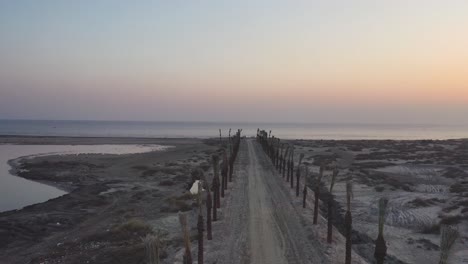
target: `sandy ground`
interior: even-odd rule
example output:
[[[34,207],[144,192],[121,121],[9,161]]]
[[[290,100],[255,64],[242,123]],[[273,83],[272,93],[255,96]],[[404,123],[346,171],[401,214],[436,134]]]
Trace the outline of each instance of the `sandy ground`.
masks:
[[[110,155],[94,154],[47,156],[24,160],[19,163],[19,176],[29,179],[46,183],[68,189],[70,193],[43,203],[29,206],[21,210],[0,213],[0,263],[10,264],[21,263],[144,263],[144,250],[140,237],[160,229],[167,236],[167,244],[163,253],[164,258],[169,264],[181,244],[177,215],[178,211],[192,212],[194,204],[192,197],[187,195],[187,188],[197,176],[193,172],[200,169],[204,171],[209,169],[211,156],[217,148],[208,142],[195,139],[144,139],[32,137],[2,137],[0,143],[33,144],[158,144],[175,146],[163,151],[124,155]]]
[[[306,163],[315,173],[312,178],[316,177],[319,164],[323,161],[337,160],[340,172],[334,191],[335,199],[339,205],[338,214],[343,216],[346,199],[346,180],[352,179],[354,183],[354,199],[352,203],[353,225],[355,230],[353,236],[353,249],[371,262],[373,251],[373,241],[377,236],[377,206],[379,198],[387,197],[389,201],[385,232],[389,256],[386,263],[433,263],[438,262],[440,238],[439,230],[440,224],[448,224],[457,225],[460,235],[452,250],[449,263],[468,263],[468,149],[466,140],[427,141],[391,141],[387,140],[375,141],[358,140],[352,141],[304,141],[299,140],[289,142],[295,144],[297,153],[304,153]],[[343,233],[343,217],[333,223]],[[324,189],[329,188],[330,176],[324,178]],[[321,208],[325,214],[327,208]]]
[[[218,234],[214,239],[214,243],[208,244],[208,263],[327,263],[343,263],[344,257],[344,238],[335,229],[334,242],[331,246],[326,243],[326,220],[321,217],[318,226],[312,226],[312,211],[310,206],[303,210],[301,197],[296,197],[295,193],[278,173],[259,145],[254,140],[246,140],[241,145],[234,184],[230,185],[232,189],[222,207],[223,217],[215,226],[214,232]],[[368,263],[354,253],[353,263]],[[310,205],[314,204],[311,194],[306,202]]]
[[[213,241],[205,241],[205,263],[344,263],[343,218],[346,180],[352,178],[355,186],[355,196],[352,203],[353,223],[353,263],[372,263],[373,245],[377,230],[377,200],[384,196],[390,199],[385,231],[389,254],[386,263],[436,263],[439,255],[439,236],[437,229],[441,222],[459,225],[460,236],[452,251],[451,264],[468,263],[468,176],[468,142],[463,140],[435,141],[309,141],[295,140],[287,142],[295,145],[296,159],[301,152],[305,154],[304,164],[313,172],[307,183],[313,189],[320,162],[336,160],[341,170],[334,192],[336,202],[333,241],[331,245],[326,244],[326,219],[320,216],[318,225],[312,225],[313,192],[309,189],[306,209],[302,209],[302,201],[276,171],[262,150],[253,139],[242,140],[234,172],[234,181],[230,182],[219,213],[219,220],[213,223]],[[126,155],[90,155],[48,156],[25,160],[17,164],[19,176],[66,188],[70,194],[16,211],[0,213],[0,263],[145,263],[144,250],[140,237],[159,231],[164,237],[163,263],[181,263],[183,251],[177,213],[181,211],[188,214],[192,241],[192,251],[196,260],[196,211],[194,199],[187,191],[193,179],[200,179],[199,170],[210,180],[212,176],[211,157],[219,148],[218,140],[178,139],[79,138],[45,137],[0,137],[0,143],[17,144],[158,144],[175,146],[165,151]],[[326,189],[330,178],[326,175],[322,189]],[[322,215],[326,215],[327,208],[321,204]]]
[[[222,221],[227,221],[222,227],[224,232],[219,238],[218,243],[222,243],[221,250],[226,252],[218,252],[218,254],[208,254],[209,262],[227,263],[323,263],[324,258],[319,248],[314,247],[309,241],[297,214],[294,208],[290,203],[290,197],[287,188],[283,185],[279,175],[274,172],[273,167],[260,148],[255,142],[249,140],[241,145],[239,156],[240,169],[236,173],[234,190],[233,188],[223,210],[229,212]],[[235,216],[233,220],[228,218]]]

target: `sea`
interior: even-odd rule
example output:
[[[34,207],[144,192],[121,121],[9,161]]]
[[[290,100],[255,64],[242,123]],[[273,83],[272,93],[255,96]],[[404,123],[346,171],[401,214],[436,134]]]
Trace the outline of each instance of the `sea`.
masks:
[[[243,135],[255,136],[257,129],[272,130],[272,135],[286,139],[318,139],[331,140],[384,139],[404,140],[421,139],[453,139],[468,138],[468,124],[460,125],[418,124],[392,124],[312,123],[260,123],[238,122],[156,122],[134,121],[80,121],[24,120],[0,120],[0,135],[35,136],[66,136],[89,137],[127,137],[150,138],[180,138],[193,137],[200,138],[219,137],[219,128],[223,136],[227,135],[229,130],[243,129]]]
[[[383,139],[405,140],[416,139],[451,139],[468,138],[468,125],[427,125],[405,124],[313,124],[287,123],[207,122],[148,122],[126,121],[61,121],[39,120],[0,120],[0,136],[43,136],[86,137],[123,137],[146,138],[202,138],[219,137],[220,128],[222,136],[227,136],[230,130],[242,129],[242,134],[248,136],[255,136],[258,129],[271,130],[272,134],[280,138],[291,139],[317,139],[332,140]],[[46,201],[65,194],[65,191],[42,183],[31,181],[15,176],[11,169],[10,163],[21,157],[29,157],[58,154],[101,153],[122,154],[161,150],[161,146],[129,145],[24,145],[0,144],[0,212],[20,209],[26,206]]]

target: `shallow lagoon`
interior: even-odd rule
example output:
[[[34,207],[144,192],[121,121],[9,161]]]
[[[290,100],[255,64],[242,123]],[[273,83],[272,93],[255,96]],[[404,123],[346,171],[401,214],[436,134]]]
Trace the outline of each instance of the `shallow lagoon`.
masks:
[[[22,157],[30,157],[50,155],[68,155],[88,153],[117,154],[128,154],[139,153],[162,150],[166,148],[165,146],[155,145],[10,145],[0,145],[0,212],[22,208],[29,205],[46,201],[60,196],[66,194],[66,192],[57,188],[41,183],[28,180],[15,176],[10,173],[11,167],[7,162]]]

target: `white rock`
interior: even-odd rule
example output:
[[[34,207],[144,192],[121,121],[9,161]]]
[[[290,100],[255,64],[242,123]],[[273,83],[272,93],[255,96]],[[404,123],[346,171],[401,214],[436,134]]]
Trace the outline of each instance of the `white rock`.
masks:
[[[193,183],[193,184],[191,188],[190,189],[190,193],[194,195],[197,194],[198,194],[198,190],[199,182],[201,181],[197,180]],[[202,190],[203,192],[203,189]]]

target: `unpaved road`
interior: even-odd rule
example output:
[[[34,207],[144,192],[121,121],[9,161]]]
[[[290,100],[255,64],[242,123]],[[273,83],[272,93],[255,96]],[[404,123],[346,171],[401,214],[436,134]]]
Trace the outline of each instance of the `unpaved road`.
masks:
[[[313,239],[307,231],[307,225],[297,208],[292,205],[293,199],[283,178],[278,174],[258,143],[250,139],[241,142],[238,164],[235,181],[230,195],[225,201],[222,221],[218,224],[217,228],[222,235],[218,238],[220,252],[213,257],[212,262],[233,264],[238,263],[272,264],[289,263],[327,263],[327,259],[320,244]]]

